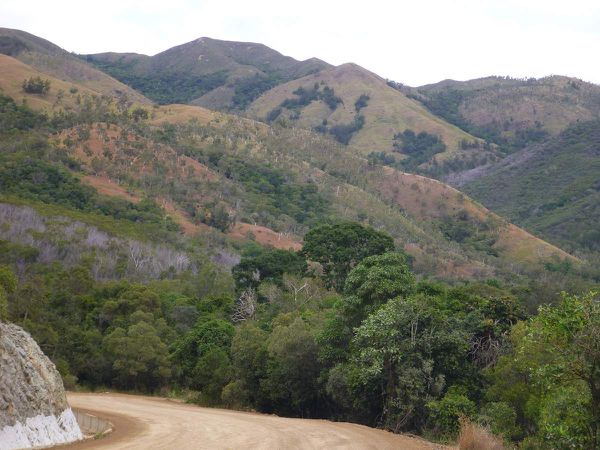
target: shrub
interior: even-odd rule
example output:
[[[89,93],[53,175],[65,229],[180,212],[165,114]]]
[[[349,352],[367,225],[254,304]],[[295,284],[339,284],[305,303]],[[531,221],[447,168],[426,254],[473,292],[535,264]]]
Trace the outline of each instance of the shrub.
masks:
[[[487,404],[483,407],[478,421],[490,429],[494,434],[503,436],[507,439],[511,439],[517,437],[522,432],[516,424],[517,417],[515,409],[506,402],[492,402]]]
[[[347,124],[341,124],[330,127],[329,133],[339,142],[347,146],[353,135],[358,131],[364,126],[365,120],[364,116],[360,115],[356,116],[354,122]]]
[[[462,417],[473,417],[476,409],[474,404],[465,394],[464,390],[456,387],[451,387],[441,400],[433,401],[427,404],[430,413],[430,417],[437,431],[443,435],[451,435],[455,436],[459,429],[459,419]]]
[[[274,121],[280,116],[282,112],[282,108],[281,107],[277,107],[272,110],[267,114],[266,119],[267,122],[270,123]]]
[[[362,94],[357,100],[355,103],[355,109],[357,113],[361,111],[360,110],[368,105],[368,101],[370,100],[370,96],[366,94]]]
[[[51,83],[48,79],[43,79],[39,76],[31,77],[23,81],[22,86],[23,90],[27,93],[44,95],[49,92]]]

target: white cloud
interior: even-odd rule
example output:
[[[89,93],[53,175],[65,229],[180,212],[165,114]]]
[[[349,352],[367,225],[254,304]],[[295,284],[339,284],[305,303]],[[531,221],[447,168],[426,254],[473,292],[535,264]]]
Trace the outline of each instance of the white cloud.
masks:
[[[335,64],[353,61],[383,76],[412,85],[418,85],[446,78],[467,79],[494,74],[524,77],[564,74],[600,83],[600,68],[594,53],[600,46],[600,2],[580,0],[565,2],[534,0],[459,0],[451,2],[442,0],[400,1],[339,1],[307,0],[300,2],[265,0],[246,1],[186,0],[153,1],[145,0],[108,0],[88,6],[84,3],[66,0],[23,2],[19,0],[2,0],[0,14],[3,26],[22,29],[47,39],[71,51],[90,53],[106,51],[129,51],[152,54],[202,36],[224,39],[260,42],[299,59],[315,56]]]

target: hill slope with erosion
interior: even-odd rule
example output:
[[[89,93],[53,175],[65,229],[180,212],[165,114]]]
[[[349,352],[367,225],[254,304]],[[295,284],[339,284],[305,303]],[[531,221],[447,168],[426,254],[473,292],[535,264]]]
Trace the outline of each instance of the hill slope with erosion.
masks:
[[[280,83],[303,76],[331,66],[315,58],[304,61],[298,61],[261,44],[242,42],[224,41],[204,37],[175,47],[153,56],[134,54],[105,53],[82,56],[85,60],[125,83],[144,93],[155,101],[161,103],[191,103],[213,109],[242,109],[262,92]]]
[[[408,129],[418,133],[424,132],[440,138],[446,147],[430,155],[416,154],[412,158],[421,158],[417,165],[443,162],[449,159],[461,159],[476,160],[494,156],[491,148],[485,149],[483,142],[444,120],[432,114],[422,105],[391,86],[382,78],[354,64],[345,64],[275,87],[268,91],[250,105],[247,112],[253,117],[263,120],[285,119],[292,125],[331,134],[341,142],[347,144],[358,154],[365,156],[373,152],[381,152],[394,156],[399,160],[410,157],[409,153],[401,149],[402,142],[396,136]],[[466,150],[464,143],[470,143],[471,147]]]
[[[129,100],[139,103],[149,103],[148,99],[128,86],[120,82],[103,72],[82,61],[68,52],[48,41],[23,31],[4,28],[0,28],[0,53],[15,58],[39,71],[66,83],[75,83],[99,94],[118,97],[126,95]]]

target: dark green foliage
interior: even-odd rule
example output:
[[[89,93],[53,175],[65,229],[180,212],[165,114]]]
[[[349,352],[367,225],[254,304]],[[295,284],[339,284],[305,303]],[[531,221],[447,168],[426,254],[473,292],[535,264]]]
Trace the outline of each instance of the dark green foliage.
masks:
[[[275,108],[268,113],[265,119],[268,123],[270,123],[274,121],[280,116],[282,112],[282,108],[280,107],[276,107],[278,108]]]
[[[200,221],[208,225],[218,229],[223,232],[227,232],[233,224],[233,219],[230,215],[225,205],[221,203],[217,203],[216,205],[213,205],[206,210],[202,212],[199,216]]]
[[[23,91],[27,93],[43,95],[47,94],[49,92],[51,84],[48,79],[43,79],[39,76],[35,76],[37,77],[32,77],[23,81],[22,86]]]
[[[132,111],[131,116],[134,121],[137,122],[148,119],[149,115],[147,110],[143,108],[139,107],[137,107]]]
[[[353,135],[361,129],[362,129],[365,123],[365,117],[361,115],[357,115],[352,123],[348,124],[340,124],[332,126],[328,130],[331,135],[339,142],[345,145],[348,145]]]
[[[598,150],[600,146],[600,125],[597,120],[571,126],[556,137],[539,146],[527,148],[514,155],[515,163],[498,163],[482,177],[467,184],[464,190],[488,207],[504,215],[512,221],[569,250],[581,250],[596,252],[600,250],[600,242],[597,224],[600,219],[600,184],[597,177],[600,172],[600,162]]]
[[[8,318],[8,295],[13,293],[17,286],[17,278],[13,271],[12,271],[10,267],[4,265],[0,265],[0,320],[5,322]]]
[[[445,237],[450,240],[460,243],[469,245],[475,249],[497,257],[499,252],[493,246],[497,240],[497,234],[493,224],[482,222],[470,216],[465,210],[459,212],[454,216],[446,216],[440,223],[440,228]]]
[[[414,98],[420,101],[433,113],[444,118],[449,122],[465,130],[470,128],[469,123],[462,116],[459,111],[459,106],[469,94],[464,91],[452,89],[442,90],[442,91],[421,97]]]
[[[542,447],[562,449],[575,448],[595,449],[599,446],[600,394],[597,388],[599,381],[599,354],[598,335],[600,328],[600,307],[594,292],[579,297],[565,294],[559,305],[541,307],[538,315],[530,321],[513,328],[511,338],[513,346],[509,354],[500,358],[499,362],[490,372],[491,385],[488,391],[489,398],[495,402],[503,402],[516,412],[516,426],[509,414],[496,415],[498,425],[515,435],[530,434],[543,443]]]
[[[0,94],[0,133],[5,133],[14,130],[28,130],[43,124],[46,120],[45,116],[34,111],[24,105],[17,105],[11,97],[5,96]]]
[[[152,315],[147,316],[137,313],[138,321],[130,325],[127,329],[117,328],[105,337],[104,344],[108,355],[113,361],[112,366],[115,385],[122,388],[150,391],[154,391],[165,383],[171,376],[171,369],[168,358],[168,352],[166,344],[162,341],[158,331],[152,324]]]
[[[392,238],[386,234],[353,222],[349,222],[332,225],[324,225],[314,228],[307,233],[304,238],[303,254],[311,261],[319,262],[323,267],[328,285],[341,291],[347,275],[360,261],[369,256],[382,254],[394,249],[394,244]]]
[[[361,95],[357,100],[355,103],[355,109],[357,113],[359,113],[361,109],[366,107],[368,104],[369,99],[370,101],[370,96],[366,94],[361,94]]]
[[[344,291],[347,296],[341,302],[341,310],[350,323],[357,326],[369,315],[390,299],[401,296],[405,297],[413,292],[415,287],[415,280],[406,262],[406,256],[401,253],[385,253],[381,255],[371,256],[363,259],[347,276],[344,287]]]
[[[0,171],[0,191],[26,197],[38,199],[44,202],[63,204],[79,209],[88,209],[92,207],[95,193],[93,189],[83,185],[74,177],[62,169],[36,159],[24,157],[10,159],[4,159]]]
[[[371,152],[367,157],[370,165],[374,165],[378,164],[383,165],[394,167],[396,166],[397,162],[396,158],[391,154],[383,152]]]
[[[296,318],[291,324],[275,327],[268,341],[267,348],[269,358],[267,364],[266,376],[260,383],[262,389],[268,396],[270,410],[278,414],[292,415],[304,417],[309,417],[318,411],[319,397],[318,379],[320,371],[320,367],[317,356],[318,348],[309,325],[300,318]]]
[[[325,86],[320,96],[320,99],[323,100],[332,111],[336,110],[338,105],[343,103],[340,97],[336,96],[335,95],[334,89],[327,86]]]
[[[402,160],[400,164],[406,169],[412,171],[416,170],[418,166],[430,160],[435,154],[445,152],[446,146],[439,136],[433,135],[423,131],[416,135],[413,130],[408,129],[403,132],[399,133],[394,136],[394,149],[408,156],[408,158]]]
[[[328,200],[319,193],[316,185],[312,182],[300,183],[287,173],[264,164],[260,164],[218,152],[211,152],[207,154],[200,152],[200,154],[190,153],[192,157],[201,157],[207,164],[220,172],[227,178],[241,183],[250,194],[249,201],[254,202],[254,210],[278,216],[284,214],[293,218],[300,223],[313,223],[315,219],[323,217],[329,204]]]
[[[391,430],[416,429],[424,427],[427,421],[429,403],[440,396],[446,384],[460,376],[467,353],[469,336],[459,321],[445,315],[437,306],[436,302],[426,297],[419,296],[411,299],[393,299],[365,320],[357,330],[352,341],[352,352],[347,367],[348,387],[355,401],[363,398],[372,418],[379,417],[380,424]]]
[[[227,80],[227,74],[224,70],[200,76],[179,72],[157,71],[147,74],[137,74],[133,62],[124,61],[104,62],[90,55],[84,58],[89,63],[143,94],[152,100],[160,104],[187,103],[202,96],[208,92],[225,84]]]
[[[0,192],[47,203],[66,206],[79,210],[98,213],[116,218],[136,222],[153,224],[160,228],[168,230],[177,230],[179,226],[170,220],[165,219],[164,211],[151,200],[144,200],[136,204],[115,198],[104,198],[99,196],[93,188],[82,184],[79,180],[64,169],[37,159],[17,155],[16,157],[1,158],[2,164],[0,168]]]
[[[218,319],[213,319],[204,322],[200,321],[185,335],[174,345],[173,359],[179,363],[181,367],[182,375],[186,384],[198,389],[205,387],[209,381],[206,378],[206,365],[215,364],[214,360],[223,362],[223,357],[227,359],[233,336],[235,332],[233,325],[226,321]],[[222,350],[224,354],[220,353]]]
[[[453,386],[446,393],[443,398],[429,402],[427,406],[430,416],[430,423],[437,433],[443,436],[456,437],[459,429],[459,419],[463,417],[470,419],[474,418],[476,411],[476,406],[474,402],[470,400],[464,388],[463,389]]]
[[[274,249],[262,250],[259,255],[251,257],[243,257],[239,264],[234,267],[232,272],[236,285],[237,290],[240,292],[248,288],[256,289],[261,282],[270,282],[281,284],[283,274],[286,273],[302,277],[306,271],[307,265],[304,257],[297,253],[285,250]]]
[[[319,99],[319,85],[315,84],[312,88],[307,89],[303,87],[297,89],[292,93],[298,98],[287,99],[283,101],[280,105],[281,108],[294,109],[303,107],[309,105],[310,103]]]
[[[235,109],[243,110],[263,93],[274,87],[282,82],[282,79],[273,75],[267,76],[257,74],[253,77],[237,80],[235,84],[235,92],[232,99],[232,104]],[[270,119],[267,116],[267,121],[270,122],[275,119]]]
[[[297,110],[302,108],[317,100],[321,100],[326,103],[329,108],[333,111],[337,108],[338,105],[343,103],[341,99],[335,95],[334,89],[325,85],[321,92],[319,83],[315,83],[313,87],[308,89],[303,87],[299,88],[292,93],[298,98],[285,99],[279,107],[293,110]]]

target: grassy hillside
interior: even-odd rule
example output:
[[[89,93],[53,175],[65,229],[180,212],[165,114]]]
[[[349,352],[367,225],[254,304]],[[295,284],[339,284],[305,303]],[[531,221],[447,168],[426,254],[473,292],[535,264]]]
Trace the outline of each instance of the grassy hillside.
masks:
[[[478,159],[494,155],[491,149],[485,150],[481,141],[432,114],[418,102],[408,98],[405,94],[387,84],[384,79],[354,64],[344,64],[273,88],[251,104],[247,111],[251,116],[264,120],[284,120],[292,125],[312,129],[333,135],[342,143],[347,143],[355,152],[364,156],[374,152],[382,152],[401,160],[408,156],[398,146],[402,143],[394,136],[409,129],[417,133],[424,132],[441,138],[446,147],[443,151],[423,158],[424,166],[434,160],[439,163],[451,159]],[[463,142],[472,143],[474,148],[464,149]]]
[[[500,77],[491,77],[461,82],[448,80],[418,88],[419,93],[418,97],[434,113],[472,133],[504,146],[508,149],[521,148],[532,142],[541,140],[547,135],[556,135],[573,122],[589,120],[600,117],[600,86],[584,82],[578,79],[558,76],[536,79],[515,79]]]
[[[443,277],[490,276],[506,264],[512,265],[535,266],[553,258],[571,258],[562,251],[509,224],[454,189],[437,181],[370,164],[363,159],[353,156],[348,149],[321,135],[298,129],[273,129],[263,137],[257,134],[252,122],[226,115],[217,123],[200,126],[186,126],[178,128],[176,144],[188,149],[194,145],[199,147],[200,153],[195,153],[208,162],[212,152],[240,155],[247,161],[270,161],[275,166],[313,181],[331,204],[330,212],[335,217],[368,222],[391,233],[401,245],[416,255],[420,272],[433,271]],[[215,138],[224,132],[228,139],[218,139],[216,145]],[[284,223],[272,223],[275,230]]]
[[[69,110],[75,108],[79,97],[80,101],[82,96],[100,95],[100,92],[90,89],[79,84],[73,83],[56,78],[46,73],[37,70],[12,57],[0,54],[0,92],[13,98],[19,102],[25,102],[34,109],[49,112],[53,110]],[[23,86],[23,81],[33,77],[41,77],[42,79],[50,81],[50,89],[45,95],[25,92]]]
[[[137,204],[144,198],[153,199],[187,235],[203,234],[219,228],[234,239],[249,240],[282,248],[297,248],[307,227],[316,220],[348,219],[364,221],[389,231],[405,249],[415,257],[415,267],[420,273],[434,275],[445,279],[502,276],[505,263],[534,267],[553,257],[568,258],[563,252],[505,223],[455,190],[437,181],[371,165],[365,161],[347,154],[347,150],[330,139],[307,131],[280,129],[265,129],[265,125],[232,116],[217,114],[212,120],[177,123],[130,129],[104,123],[84,124],[63,131],[52,138],[55,147],[78,163],[82,181],[105,195]],[[215,219],[220,210],[225,214],[225,223]],[[531,250],[521,254],[514,252],[516,248]]]
[[[225,41],[206,38],[201,38],[194,41],[172,48],[153,56],[130,54],[106,53],[82,57],[102,70],[143,93],[158,103],[192,103],[214,109],[242,109],[261,93],[280,83],[329,67],[327,63],[313,58],[305,61],[298,61],[283,55],[261,44]]]
[[[550,241],[572,250],[581,249],[600,252],[598,225],[600,218],[600,122],[596,120],[573,125],[542,144],[533,145],[516,153],[502,162],[464,176],[463,189],[492,209]]]
[[[0,53],[14,58],[50,76],[68,83],[75,83],[95,92],[116,97],[125,94],[130,101],[141,103],[150,103],[145,97],[126,85],[120,82],[103,72],[95,68],[50,42],[28,33],[18,30],[0,28]]]

